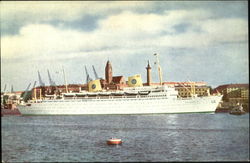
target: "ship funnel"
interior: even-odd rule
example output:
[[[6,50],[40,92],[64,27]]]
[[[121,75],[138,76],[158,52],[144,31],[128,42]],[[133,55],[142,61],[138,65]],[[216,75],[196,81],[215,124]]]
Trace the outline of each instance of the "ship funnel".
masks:
[[[138,74],[130,77],[128,77],[128,86],[131,87],[139,87],[143,86],[141,76],[142,75]]]
[[[89,92],[94,92],[101,91],[102,90],[100,80],[96,79],[98,80],[93,80],[88,83],[88,88]]]

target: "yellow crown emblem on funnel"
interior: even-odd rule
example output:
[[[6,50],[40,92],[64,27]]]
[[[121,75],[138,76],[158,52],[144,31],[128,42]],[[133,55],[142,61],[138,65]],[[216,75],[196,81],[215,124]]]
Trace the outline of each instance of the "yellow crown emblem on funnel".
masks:
[[[142,82],[141,75],[137,74],[139,75],[133,75],[135,76],[128,77],[128,86],[131,87],[139,87],[143,86]]]
[[[88,83],[88,88],[89,92],[93,92],[100,91],[102,90],[100,80],[93,80]]]

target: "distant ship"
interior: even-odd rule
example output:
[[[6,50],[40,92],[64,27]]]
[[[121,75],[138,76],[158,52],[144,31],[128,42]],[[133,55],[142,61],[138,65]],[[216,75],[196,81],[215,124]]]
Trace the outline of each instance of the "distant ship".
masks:
[[[84,91],[77,93],[64,93],[60,98],[56,97],[52,99],[36,100],[31,100],[26,103],[21,103],[18,108],[22,115],[85,115],[108,114],[154,114],[177,113],[214,113],[217,107],[222,98],[222,95],[211,95],[199,97],[195,95],[186,98],[178,97],[178,92],[175,88],[164,85],[162,85],[161,69],[158,64],[158,69],[160,77],[160,85],[156,86],[142,86],[141,75],[136,75],[129,77],[128,82],[129,87],[123,89],[118,91],[106,91],[101,88],[100,80],[93,80],[88,83],[89,91]]]

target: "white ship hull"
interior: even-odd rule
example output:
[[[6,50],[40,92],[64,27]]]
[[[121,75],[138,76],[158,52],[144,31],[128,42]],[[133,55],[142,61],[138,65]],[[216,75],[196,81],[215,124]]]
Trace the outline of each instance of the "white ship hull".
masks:
[[[221,100],[222,96],[214,96],[200,97],[181,99],[173,99],[165,97],[126,98],[112,98],[100,99],[96,98],[90,99],[91,98],[73,99],[45,100],[38,103],[31,103],[30,106],[24,105],[19,105],[18,108],[22,115],[83,115],[106,114],[153,114],[176,113],[182,113],[215,112],[216,108]]]

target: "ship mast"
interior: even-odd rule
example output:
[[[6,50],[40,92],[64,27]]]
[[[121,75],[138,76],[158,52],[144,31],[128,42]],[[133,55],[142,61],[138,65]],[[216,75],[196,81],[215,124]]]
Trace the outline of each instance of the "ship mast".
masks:
[[[156,60],[155,65],[156,63],[158,68],[158,72],[160,83],[161,86],[162,84],[162,72],[161,67],[159,63],[158,53],[157,55],[157,53],[153,54],[156,56]]]

